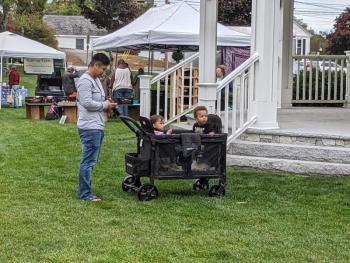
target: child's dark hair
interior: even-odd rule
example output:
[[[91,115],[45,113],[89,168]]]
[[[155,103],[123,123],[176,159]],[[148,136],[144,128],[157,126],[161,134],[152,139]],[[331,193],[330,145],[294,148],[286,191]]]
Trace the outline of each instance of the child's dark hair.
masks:
[[[163,121],[164,120],[163,116],[159,115],[153,115],[150,117],[150,121],[152,125],[154,124],[159,120]]]
[[[110,60],[107,55],[106,55],[103,53],[95,53],[97,54],[93,55],[92,60],[91,58],[90,66],[92,66],[96,64],[101,64],[105,66],[108,66],[110,64]]]
[[[193,114],[194,114],[194,118],[197,118],[198,111],[204,111],[208,112],[207,108],[204,106],[198,106],[196,107],[195,108]]]

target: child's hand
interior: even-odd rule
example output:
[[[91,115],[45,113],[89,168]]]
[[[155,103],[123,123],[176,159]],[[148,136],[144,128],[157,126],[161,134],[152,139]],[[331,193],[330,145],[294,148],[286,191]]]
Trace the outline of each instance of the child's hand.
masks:
[[[208,135],[212,135],[211,136],[215,135],[215,132],[209,132]]]
[[[168,130],[167,130],[166,134],[168,135],[172,134],[173,130],[174,129],[170,129]]]

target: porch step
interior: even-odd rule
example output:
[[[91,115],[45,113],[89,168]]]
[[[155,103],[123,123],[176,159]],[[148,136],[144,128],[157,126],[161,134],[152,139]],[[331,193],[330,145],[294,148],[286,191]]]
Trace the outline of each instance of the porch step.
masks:
[[[268,143],[277,143],[288,144],[301,145],[316,146],[335,147],[339,147],[350,148],[350,136],[335,135],[329,134],[317,134],[301,132],[292,131],[284,130],[260,130],[249,128],[245,133],[241,135],[239,139],[243,141],[257,142]]]
[[[233,155],[246,156],[260,157],[281,159],[298,160],[316,162],[322,162],[335,163],[350,164],[350,148],[340,147],[335,147],[315,146],[292,144],[271,143],[255,142],[237,140],[228,146],[228,153]]]
[[[325,162],[316,162],[296,160],[278,159],[274,158],[256,157],[248,156],[232,155],[228,154],[227,157],[227,165],[229,166],[254,168],[256,169],[275,170],[299,174],[316,175],[345,176],[350,176],[350,164],[329,163]]]

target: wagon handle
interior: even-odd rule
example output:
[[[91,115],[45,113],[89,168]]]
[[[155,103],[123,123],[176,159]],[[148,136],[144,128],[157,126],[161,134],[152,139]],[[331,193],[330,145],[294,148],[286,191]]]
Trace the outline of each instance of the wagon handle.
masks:
[[[120,116],[120,118],[129,129],[137,135],[141,133],[143,134],[147,134],[146,133],[138,123],[133,119],[129,117],[125,116]],[[130,124],[131,122],[132,124],[132,125]]]

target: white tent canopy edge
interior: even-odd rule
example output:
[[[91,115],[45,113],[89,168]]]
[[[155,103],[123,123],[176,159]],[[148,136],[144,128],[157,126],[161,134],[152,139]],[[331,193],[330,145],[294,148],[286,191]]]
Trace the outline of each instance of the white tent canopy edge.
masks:
[[[0,60],[1,64],[0,71],[0,110],[1,108],[2,93],[3,71],[3,58],[6,57],[29,58],[40,58],[61,59],[65,60],[65,53],[55,49],[33,40],[24,37],[11,32],[7,31],[0,33]]]
[[[149,10],[129,24],[118,30],[112,33],[94,40],[93,45],[93,50],[104,50],[113,51],[119,48],[152,49],[156,49],[182,47],[182,49],[198,47],[200,40],[199,32],[200,26],[200,12],[185,2],[179,2],[181,3],[162,5],[164,6],[150,8]],[[250,46],[250,36],[236,31],[217,23],[217,46],[228,46],[243,47]]]

